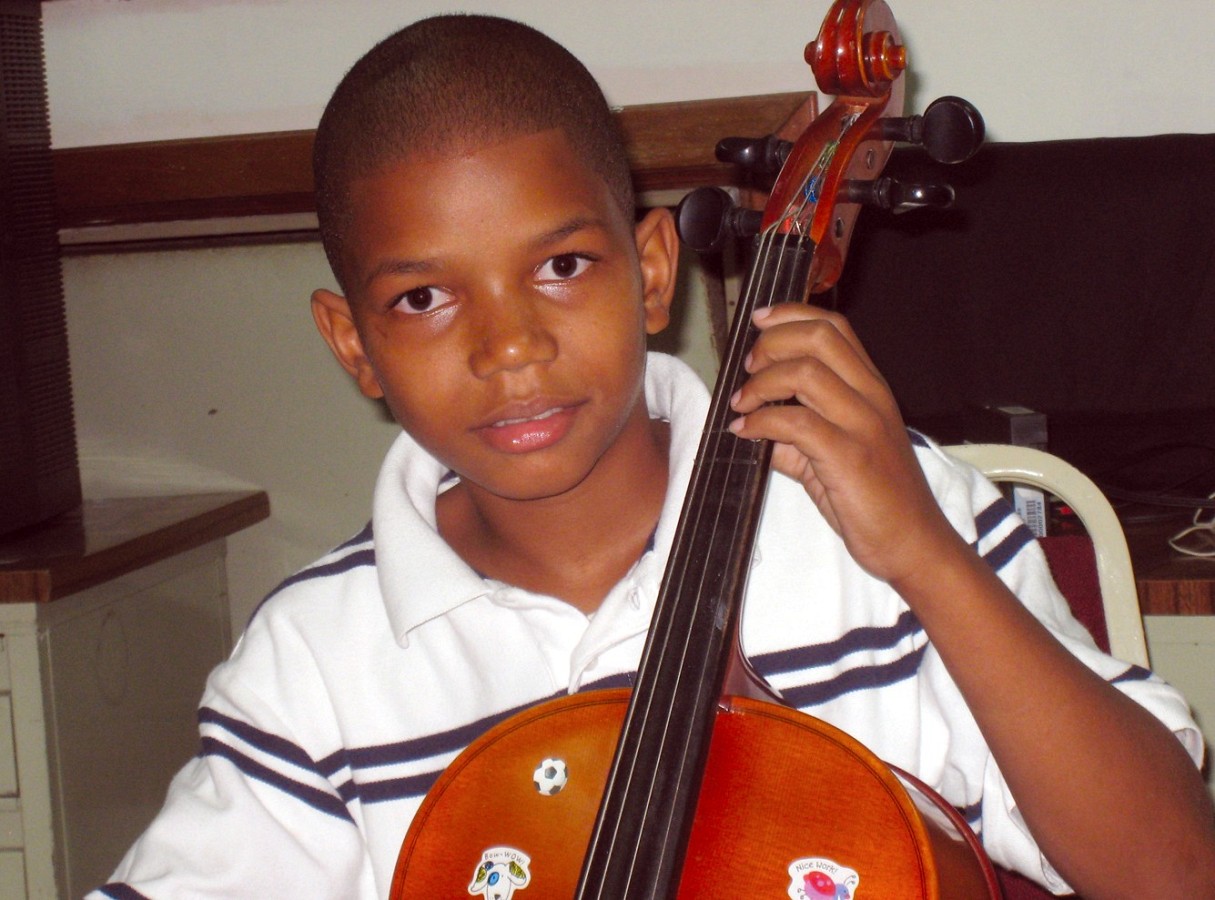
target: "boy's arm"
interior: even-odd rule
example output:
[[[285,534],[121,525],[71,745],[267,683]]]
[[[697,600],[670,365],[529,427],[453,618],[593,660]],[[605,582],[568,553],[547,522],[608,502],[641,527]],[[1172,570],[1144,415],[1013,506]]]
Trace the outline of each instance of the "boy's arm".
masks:
[[[734,399],[734,408],[744,416],[731,427],[742,437],[773,439],[775,467],[799,480],[861,567],[892,585],[917,616],[966,701],[1006,779],[1023,818],[1053,866],[1077,890],[1089,897],[1118,896],[1145,884],[1167,885],[1176,896],[1215,896],[1215,814],[1201,780],[1180,742],[1153,716],[1091,672],[1054,639],[948,523],[928,487],[891,393],[842,317],[809,307],[791,305],[755,314],[761,334],[747,368],[753,376]]]

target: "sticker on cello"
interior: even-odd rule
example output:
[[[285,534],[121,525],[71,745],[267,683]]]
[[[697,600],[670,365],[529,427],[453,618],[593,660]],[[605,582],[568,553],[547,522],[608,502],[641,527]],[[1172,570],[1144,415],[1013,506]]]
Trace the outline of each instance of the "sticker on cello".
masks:
[[[824,858],[803,858],[791,863],[788,870],[791,880],[788,890],[788,896],[793,900],[853,900],[860,879],[857,872]]]
[[[494,847],[484,851],[467,891],[471,895],[479,895],[489,900],[509,900],[516,890],[523,890],[530,882],[530,857],[521,851],[508,847]]]
[[[535,769],[533,775],[533,782],[538,792],[545,796],[553,796],[560,792],[568,782],[569,774],[567,764],[561,758],[545,758]]]

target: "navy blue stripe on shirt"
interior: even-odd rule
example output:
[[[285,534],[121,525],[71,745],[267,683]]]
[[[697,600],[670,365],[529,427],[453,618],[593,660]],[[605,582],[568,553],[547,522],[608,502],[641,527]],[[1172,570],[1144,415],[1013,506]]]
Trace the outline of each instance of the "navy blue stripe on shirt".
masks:
[[[336,553],[360,544],[372,542],[373,538],[373,525],[370,520],[358,533],[336,547],[332,552]]]
[[[1122,673],[1109,681],[1110,684],[1116,684],[1134,681],[1143,681],[1150,680],[1153,676],[1152,672],[1138,665],[1131,665]]]
[[[199,710],[199,722],[222,728],[256,750],[333,782],[333,778],[345,768],[352,773],[344,782],[334,787],[335,795],[331,795],[277,772],[216,737],[204,736],[200,755],[221,757],[230,761],[250,777],[271,785],[321,811],[348,820],[352,818],[345,806],[353,802],[376,803],[423,796],[442,773],[444,767],[407,776],[371,781],[362,780],[359,773],[391,765],[414,763],[434,756],[458,753],[494,726],[529,708],[564,695],[560,692],[440,733],[398,742],[337,750],[316,762],[299,746],[288,740],[206,707]],[[631,672],[603,678],[585,686],[585,690],[630,687],[634,677]]]
[[[495,725],[536,704],[530,703],[442,732],[402,741],[364,747],[344,748],[326,756],[318,762],[319,769],[330,777],[345,768],[355,771],[406,763],[435,756],[458,752]]]
[[[361,747],[343,748],[325,756],[316,763],[317,771],[330,778],[345,768],[355,771],[412,762],[436,756],[459,752],[497,724],[536,705],[564,696],[564,691],[555,693],[441,732],[396,742]],[[634,676],[629,672],[594,681],[583,687],[583,691],[630,687]]]
[[[338,788],[339,794],[347,804],[356,801],[369,803],[386,802],[424,795],[443,772],[445,766],[412,775],[376,780],[364,780],[359,777],[360,770],[375,769],[394,764],[404,764],[439,755],[458,753],[499,722],[504,721],[535,704],[527,704],[441,733],[404,741],[368,747],[342,749],[321,760],[321,765],[329,767],[334,774],[344,768],[350,768],[352,777]]]
[[[1026,525],[1018,524],[1011,532],[994,547],[982,554],[982,558],[994,571],[998,572],[1020,552],[1023,548],[1036,541],[1036,537]]]
[[[981,797],[978,801],[965,807],[957,807],[958,811],[963,817],[971,828],[978,833],[982,810],[982,801]]]
[[[289,778],[256,761],[232,747],[214,738],[202,737],[202,755],[226,759],[251,778],[262,782],[322,812],[347,821],[354,821],[339,796],[322,791]]]
[[[791,706],[803,709],[823,704],[847,693],[862,690],[878,689],[904,680],[914,675],[918,668],[928,645],[926,643],[888,663],[858,667],[842,672],[826,681],[781,689],[782,699]]]
[[[321,767],[335,773],[348,765],[355,777],[338,788],[339,793],[348,803],[355,799],[368,803],[385,802],[424,795],[443,772],[442,768],[413,775],[374,781],[362,781],[357,778],[358,770],[410,762],[442,754],[458,753],[499,723],[542,703],[565,696],[563,691],[440,733],[410,740],[368,747],[344,749],[329,755],[319,762]],[[622,673],[594,681],[582,687],[581,692],[630,687],[635,679],[635,673]]]
[[[365,549],[352,552],[338,559],[327,563],[315,565],[300,571],[284,580],[264,597],[250,617],[251,620],[266,602],[288,587],[306,581],[335,576],[362,567],[375,567],[375,551],[372,546]]]
[[[116,900],[150,900],[146,896],[128,885],[124,883],[110,883],[98,888],[99,892]]]
[[[356,799],[364,803],[390,802],[411,797],[423,797],[443,773],[444,769],[440,769],[415,775],[363,783],[351,782],[351,796],[346,802]]]
[[[976,541],[980,541],[989,534],[1011,515],[1015,511],[1005,499],[999,498],[975,516],[976,536]]]
[[[316,764],[308,754],[297,745],[286,739],[257,728],[249,724],[218,712],[208,707],[200,707],[197,716],[199,724],[213,724],[231,733],[247,744],[267,754],[304,769],[321,774]]]
[[[864,651],[887,649],[910,637],[922,632],[922,627],[913,614],[908,610],[902,613],[893,625],[885,626],[866,626],[853,629],[842,636],[830,642],[757,655],[750,659],[752,666],[765,678],[783,673],[831,665],[851,654]]]
[[[993,570],[998,572],[1026,546],[1037,539],[1027,526],[1015,518],[1015,512],[1010,504],[1003,498],[999,498],[975,516],[976,536],[975,545],[976,549],[983,539],[991,534],[1006,521],[1011,519],[1017,523],[1012,531],[986,552],[981,554],[983,558]]]

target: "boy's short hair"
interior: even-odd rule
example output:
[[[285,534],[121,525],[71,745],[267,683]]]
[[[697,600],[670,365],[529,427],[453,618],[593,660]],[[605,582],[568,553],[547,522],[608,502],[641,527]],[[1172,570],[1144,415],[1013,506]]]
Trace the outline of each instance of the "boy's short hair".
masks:
[[[346,289],[340,255],[349,218],[348,200],[350,183],[415,154],[448,155],[504,138],[560,127],[591,170],[602,176],[616,202],[630,223],[634,214],[634,197],[629,168],[618,126],[596,81],[582,64],[562,46],[529,26],[495,16],[441,15],[414,23],[377,44],[344,76],[325,109],[317,130],[313,154],[317,207],[322,242],[337,281]]]

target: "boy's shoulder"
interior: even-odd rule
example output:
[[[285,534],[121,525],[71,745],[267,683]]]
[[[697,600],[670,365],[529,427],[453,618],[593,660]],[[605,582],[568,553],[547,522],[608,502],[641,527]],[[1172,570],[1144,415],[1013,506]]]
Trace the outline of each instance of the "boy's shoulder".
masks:
[[[261,618],[289,615],[303,608],[317,608],[324,605],[327,597],[340,604],[355,584],[361,594],[367,590],[368,578],[373,585],[376,580],[376,553],[372,522],[368,522],[360,531],[319,558],[286,578],[268,593],[259,604],[251,617],[251,622]]]

